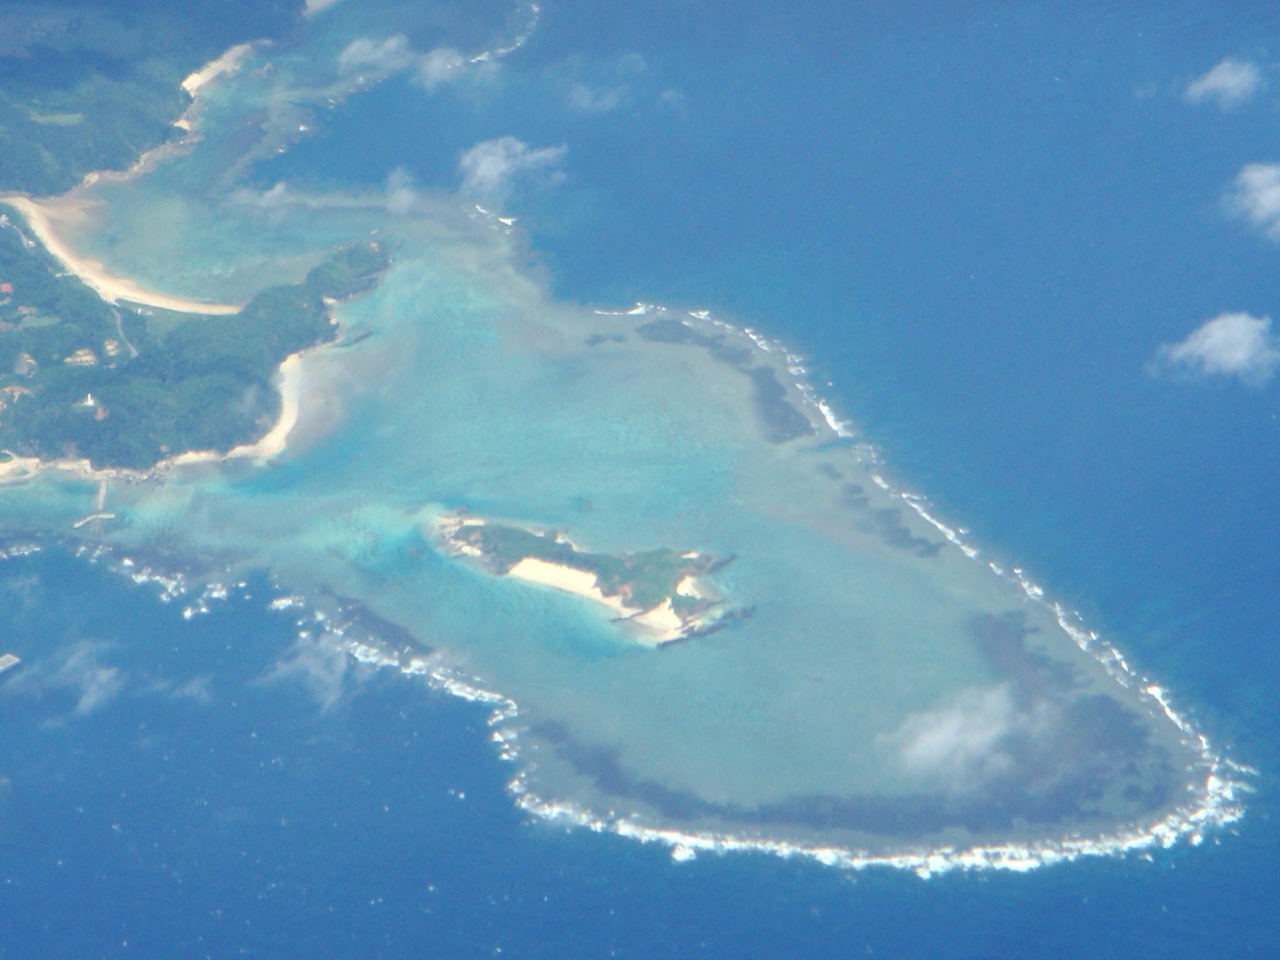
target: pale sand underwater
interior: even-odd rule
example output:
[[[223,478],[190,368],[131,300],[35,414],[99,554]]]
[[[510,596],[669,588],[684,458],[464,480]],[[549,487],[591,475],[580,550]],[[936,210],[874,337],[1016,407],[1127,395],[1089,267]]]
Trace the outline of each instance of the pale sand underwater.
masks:
[[[19,195],[0,195],[0,202],[8,205],[19,212],[32,232],[48,252],[70,273],[76,276],[108,302],[115,303],[126,302],[184,313],[226,315],[238,313],[241,307],[234,305],[202,302],[161,293],[142,287],[133,279],[113,275],[100,261],[80,256],[60,237],[58,222],[83,216],[83,204],[74,200],[53,200],[39,201]]]
[[[266,566],[286,589],[310,597],[337,622],[341,598],[353,598],[448,661],[449,669],[517,704],[499,722],[504,744],[519,744],[515,795],[528,810],[683,845],[819,848],[920,862],[921,851],[1034,848],[1045,863],[1067,851],[1105,852],[1182,836],[1239,816],[1227,768],[1205,739],[1111,656],[1110,648],[1016,578],[999,574],[980,551],[895,487],[872,451],[794,374],[786,348],[703,313],[641,308],[604,313],[554,300],[525,266],[523,238],[446,195],[293,195],[288,203],[226,195],[227,185],[201,183],[201,151],[219,143],[222,119],[213,116],[189,154],[166,159],[163,179],[84,186],[115,227],[150,222],[188,254],[178,264],[154,255],[149,235],[125,230],[110,256],[148,266],[146,285],[226,284],[238,257],[293,272],[337,243],[379,232],[397,258],[378,288],[336,309],[349,345],[292,356],[281,369],[282,414],[274,430],[227,461],[181,456],[166,472],[111,488],[106,541],[125,551],[163,549],[237,571]],[[504,578],[438,551],[422,527],[450,508],[562,530],[590,550],[619,554],[666,548],[736,558],[711,580],[741,613],[725,630],[657,651],[624,641],[614,609],[589,574],[527,559]],[[242,88],[247,102],[297,96],[296,78],[310,70],[318,90],[335,67],[303,47],[286,53],[251,50],[240,72],[215,75],[229,118]],[[0,526],[37,521],[64,532],[93,508],[91,483],[48,473],[0,493]],[[355,5],[340,5],[315,22],[323,51],[361,24]],[[147,291],[113,272],[112,260],[89,271],[104,297]],[[280,57],[276,72],[247,68]]]

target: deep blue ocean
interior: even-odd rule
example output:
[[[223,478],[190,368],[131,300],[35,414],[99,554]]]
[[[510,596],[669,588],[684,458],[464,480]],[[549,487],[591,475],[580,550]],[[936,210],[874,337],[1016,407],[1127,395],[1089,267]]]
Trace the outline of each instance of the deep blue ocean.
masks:
[[[990,553],[1021,565],[1161,682],[1235,759],[1261,769],[1246,819],[1201,847],[1010,875],[846,874],[760,856],[707,857],[677,865],[663,849],[525,823],[502,789],[508,772],[487,743],[486,711],[386,675],[353,687],[328,711],[298,681],[260,682],[295,637],[291,615],[269,611],[270,584],[257,581],[188,622],[177,603],[57,549],[0,563],[0,639],[43,670],[0,680],[0,774],[8,778],[0,814],[0,957],[884,957],[935,958],[1280,956],[1280,844],[1273,777],[1280,769],[1279,624],[1280,434],[1276,386],[1152,377],[1145,370],[1156,351],[1222,311],[1277,312],[1279,247],[1223,213],[1222,194],[1246,162],[1280,162],[1280,74],[1250,103],[1229,111],[1184,102],[1186,84],[1229,55],[1267,65],[1280,40],[1280,11],[1261,3],[992,3],[796,4],[554,0],[530,42],[489,86],[436,88],[393,79],[317,118],[318,132],[255,174],[261,183],[381,184],[398,168],[426,187],[456,188],[458,156],[473,144],[509,134],[535,147],[566,145],[565,181],[530,186],[507,203],[530,234],[530,254],[561,297],[613,307],[640,300],[706,309],[774,335],[809,357],[826,394],[878,445],[898,482],[922,491]]]

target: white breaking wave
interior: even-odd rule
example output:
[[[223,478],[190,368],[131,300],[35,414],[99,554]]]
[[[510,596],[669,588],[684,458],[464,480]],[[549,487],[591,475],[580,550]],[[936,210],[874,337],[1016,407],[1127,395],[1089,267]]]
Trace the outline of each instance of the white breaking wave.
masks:
[[[1023,872],[1089,857],[1116,856],[1170,848],[1180,842],[1201,844],[1208,834],[1237,822],[1245,814],[1244,795],[1252,790],[1248,780],[1259,772],[1222,755],[1190,719],[1176,709],[1166,688],[1133,670],[1119,650],[1085,626],[1078,614],[1046,599],[1045,591],[1016,568],[1006,574],[995,562],[985,564],[997,575],[1016,581],[1030,600],[1048,605],[1063,630],[1084,651],[1094,656],[1114,679],[1134,689],[1180,731],[1184,744],[1194,751],[1203,776],[1192,785],[1187,801],[1152,823],[1091,838],[1071,837],[1036,842],[926,848],[887,855],[837,846],[743,837],[726,832],[685,831],[648,825],[633,817],[599,815],[571,802],[541,797],[528,786],[529,768],[520,769],[506,787],[517,806],[532,817],[668,847],[676,862],[690,861],[700,854],[764,853],[788,859],[804,859],[835,868],[859,871],[877,867],[908,870],[925,879],[955,871],[997,870]],[[467,701],[489,706],[490,741],[503,762],[520,763],[519,704],[451,665],[443,654],[391,650],[375,636],[350,637],[347,628],[322,611],[310,609],[306,598],[286,593],[265,605],[273,611],[298,610],[298,638],[325,640],[357,662],[380,669],[393,669],[406,678],[424,680],[430,688]],[[136,583],[158,585],[157,598],[166,603],[194,589],[182,573],[164,573],[125,556],[110,566]],[[248,595],[244,580],[229,586],[216,581],[204,585],[192,611],[207,614],[207,601],[227,599],[233,589]],[[897,494],[957,545],[965,547],[959,531],[931,517],[918,494]],[[91,562],[113,558],[109,547],[85,544],[75,552]],[[21,556],[40,551],[37,545],[19,544],[4,550],[4,556]],[[877,473],[872,479],[887,490],[894,489]],[[976,558],[978,551],[970,546],[965,555]]]

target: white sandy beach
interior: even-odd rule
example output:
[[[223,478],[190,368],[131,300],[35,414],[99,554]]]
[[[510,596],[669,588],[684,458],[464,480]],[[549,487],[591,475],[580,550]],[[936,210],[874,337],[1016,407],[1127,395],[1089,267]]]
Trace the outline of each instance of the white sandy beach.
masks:
[[[250,459],[267,460],[278,456],[286,450],[288,437],[298,422],[300,411],[300,396],[302,376],[302,361],[305,351],[289,355],[279,367],[279,390],[281,398],[281,409],[279,418],[270,431],[254,444],[241,444],[223,455],[211,450],[190,451],[180,454],[158,465],[180,466],[199,463],[220,462],[233,459]]]
[[[640,612],[623,604],[619,598],[605,596],[600,589],[595,574],[534,558],[528,557],[523,559],[508,571],[508,576],[551,587],[587,598],[606,606],[622,617],[630,617]]]
[[[180,85],[188,94],[194,97],[200,88],[219,76],[236,72],[253,49],[252,42],[234,46],[198,71],[188,76]]]
[[[271,430],[256,443],[241,445],[224,454],[209,450],[185,452],[158,463],[148,470],[141,471],[124,468],[94,468],[89,460],[83,458],[45,461],[37,457],[21,457],[4,450],[10,459],[0,461],[0,486],[20,484],[35,478],[47,470],[56,470],[83,479],[101,483],[105,480],[122,479],[137,481],[156,477],[175,467],[204,463],[215,463],[233,459],[267,460],[280,455],[286,449],[288,437],[297,423],[300,413],[300,394],[304,351],[290,355],[280,366],[279,388],[281,396],[281,415]],[[78,528],[96,519],[114,518],[115,514],[103,513],[101,509],[73,525]]]
[[[105,300],[112,303],[124,301],[178,312],[211,315],[228,315],[238,313],[240,307],[235,305],[201,302],[168,295],[145,289],[132,280],[112,275],[101,262],[79,256],[57,233],[57,222],[84,216],[80,202],[71,200],[37,201],[24,196],[0,195],[0,202],[6,203],[19,213],[47,251],[69,272],[78,277]]]
[[[227,454],[227,458],[244,458],[269,459],[280,455],[286,449],[288,437],[298,422],[300,411],[300,398],[302,379],[302,361],[304,354],[300,352],[288,356],[279,367],[279,390],[281,398],[281,407],[279,419],[270,431],[255,443],[235,447]]]
[[[681,637],[686,626],[674,609],[670,598],[652,609],[645,611],[625,605],[619,597],[605,596],[598,586],[597,577],[592,573],[534,558],[526,557],[510,569],[507,575],[577,595],[604,605],[620,617],[646,629],[654,634],[652,641],[646,641],[643,645],[654,646]]]

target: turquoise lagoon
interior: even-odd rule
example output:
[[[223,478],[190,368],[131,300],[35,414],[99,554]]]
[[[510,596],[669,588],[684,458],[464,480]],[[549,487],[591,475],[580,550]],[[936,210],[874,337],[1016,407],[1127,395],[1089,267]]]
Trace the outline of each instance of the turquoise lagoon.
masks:
[[[423,4],[340,4],[315,17],[290,45],[257,47],[236,72],[201,88],[190,117],[199,135],[150,157],[131,176],[99,178],[62,202],[64,237],[81,253],[159,292],[240,303],[267,284],[299,279],[338,245],[374,236],[392,249],[395,262],[375,290],[335,308],[342,340],[302,359],[299,419],[284,453],[268,461],[187,464],[136,476],[52,470],[0,492],[0,522],[11,530],[69,533],[106,485],[105,546],[138,569],[181,570],[192,592],[266,569],[298,612],[298,654],[334,649],[494,704],[493,737],[512,768],[511,795],[530,813],[670,844],[681,858],[701,849],[759,848],[852,865],[887,861],[926,872],[961,865],[1023,868],[1058,859],[1169,843],[1238,817],[1236,768],[1170,707],[1160,687],[1131,673],[1120,655],[1021,574],[933,516],[926,500],[899,488],[873,448],[824,403],[787,347],[700,310],[557,302],[532,257],[527,236],[492,204],[393,181],[383,190],[323,193],[286,183],[268,190],[247,186],[246,173],[306,135],[317,112],[404,68],[400,47],[377,45],[423,21]],[[723,630],[657,651],[638,646],[607,609],[582,598],[490,574],[437,544],[436,520],[456,511],[565,532],[590,550],[617,554],[672,547],[733,559],[711,578],[735,614]],[[494,38],[453,65],[480,74],[536,30],[537,7],[494,7]],[[372,37],[367,57],[352,59],[351,43]]]

